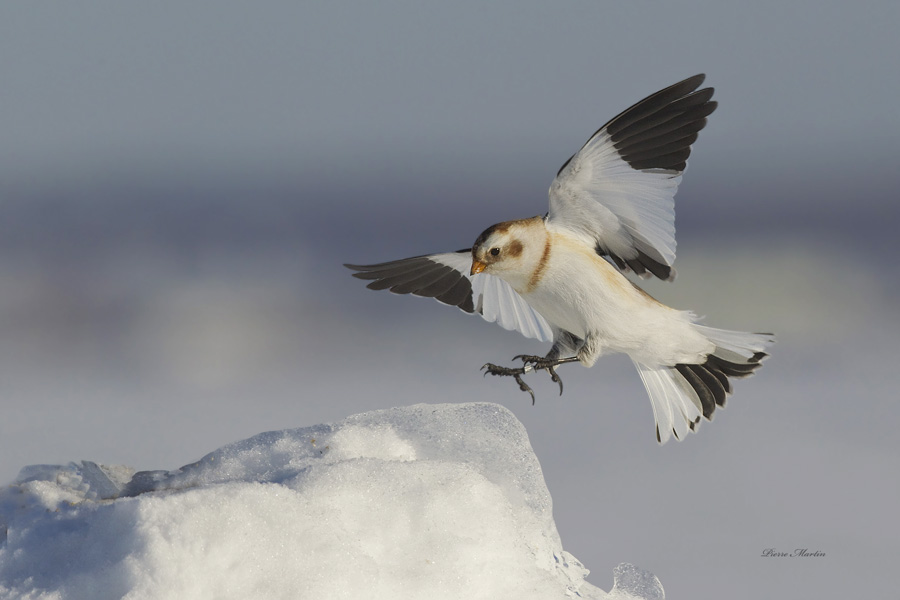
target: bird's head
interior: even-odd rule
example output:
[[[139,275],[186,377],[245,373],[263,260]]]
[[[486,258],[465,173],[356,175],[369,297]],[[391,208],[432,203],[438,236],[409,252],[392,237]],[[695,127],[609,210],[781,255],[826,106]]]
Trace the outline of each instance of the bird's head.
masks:
[[[480,234],[473,245],[471,275],[484,272],[498,276],[512,284],[517,280],[530,274],[544,251],[546,232],[540,216],[529,219],[499,223],[490,227]]]

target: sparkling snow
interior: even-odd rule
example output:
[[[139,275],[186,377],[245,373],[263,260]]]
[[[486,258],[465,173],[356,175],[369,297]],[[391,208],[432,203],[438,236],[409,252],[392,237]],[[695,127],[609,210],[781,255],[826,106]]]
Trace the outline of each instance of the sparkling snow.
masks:
[[[608,595],[585,581],[588,570],[563,549],[552,516],[552,501],[523,426],[507,409],[491,403],[410,406],[354,415],[339,423],[264,433],[226,446],[179,470],[141,472],[84,461],[63,466],[41,465],[23,468],[16,482],[0,491],[0,598],[68,599],[147,598],[430,598],[514,598],[518,600],[561,598],[663,599],[663,588],[653,575],[625,563],[614,569],[615,587]]]

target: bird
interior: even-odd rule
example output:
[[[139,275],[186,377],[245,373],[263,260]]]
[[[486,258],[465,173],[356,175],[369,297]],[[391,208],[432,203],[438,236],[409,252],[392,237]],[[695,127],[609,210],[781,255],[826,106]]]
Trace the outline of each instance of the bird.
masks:
[[[503,367],[489,362],[482,367],[485,375],[510,377],[535,400],[534,392],[522,377],[528,372],[545,370],[563,392],[558,366],[577,362],[591,368],[602,355],[624,353],[633,360],[651,402],[659,445],[673,437],[680,441],[699,428],[701,417],[709,422],[733,391],[731,379],[748,377],[758,369],[775,339],[773,334],[736,332],[702,325],[694,312],[674,309],[656,300],[635,283],[633,278],[675,280],[675,250],[674,199],[694,143],[717,106],[711,87],[700,89],[706,75],[698,74],[658,91],[621,112],[595,132],[582,147],[561,166],[549,189],[549,210],[543,215],[492,224],[477,237],[471,249],[424,255],[370,265],[345,264],[357,279],[369,280],[368,288],[433,298],[511,330],[553,345],[545,356],[519,355],[512,358],[523,366]]]

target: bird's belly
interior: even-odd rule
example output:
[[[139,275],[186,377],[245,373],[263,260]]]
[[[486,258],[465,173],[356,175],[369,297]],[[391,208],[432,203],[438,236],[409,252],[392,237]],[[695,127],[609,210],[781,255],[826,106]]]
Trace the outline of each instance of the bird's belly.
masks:
[[[683,336],[688,334],[689,323],[684,314],[661,304],[641,292],[613,267],[598,255],[570,255],[565,260],[553,266],[539,285],[523,294],[527,302],[551,324],[591,343],[594,352],[593,359],[604,354],[625,353],[637,359],[654,357],[654,361],[667,362],[669,351],[664,349]]]

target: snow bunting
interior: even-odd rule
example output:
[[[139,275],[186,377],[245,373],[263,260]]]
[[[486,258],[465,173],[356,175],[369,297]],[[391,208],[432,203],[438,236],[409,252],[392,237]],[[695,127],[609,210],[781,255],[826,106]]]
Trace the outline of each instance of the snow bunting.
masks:
[[[521,389],[535,396],[521,376],[532,370],[546,370],[563,391],[556,366],[577,361],[589,368],[603,354],[626,353],[634,362],[652,403],[658,442],[664,443],[673,435],[680,440],[697,427],[701,416],[711,421],[717,406],[723,406],[732,389],[729,379],[749,376],[760,366],[766,347],[774,341],[773,335],[726,331],[697,324],[695,314],[666,307],[638,287],[622,273],[671,281],[675,277],[674,198],[694,142],[715,107],[713,88],[697,89],[706,78],[700,74],[661,90],[630,107],[599,129],[559,170],[549,190],[549,211],[546,215],[494,224],[479,235],[471,249],[419,256],[373,265],[346,265],[372,289],[430,297],[541,341],[554,343],[545,357],[521,355],[522,367],[483,366],[487,374],[513,377]]]

